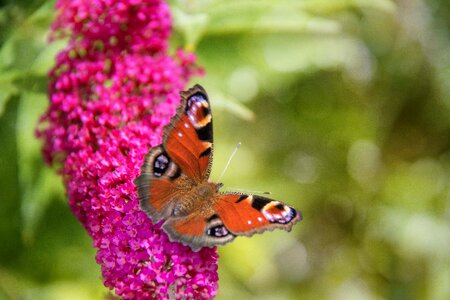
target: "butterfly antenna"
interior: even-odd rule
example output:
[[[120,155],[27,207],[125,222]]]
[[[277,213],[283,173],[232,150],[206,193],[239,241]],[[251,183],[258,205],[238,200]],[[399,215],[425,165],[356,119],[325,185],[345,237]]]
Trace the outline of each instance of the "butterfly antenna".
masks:
[[[237,152],[240,146],[241,146],[241,142],[239,142],[236,146],[234,150],[230,156],[220,176],[218,180],[218,182],[220,182],[228,167],[231,161]]]
[[[263,194],[268,195],[272,194],[272,192],[266,191],[250,190],[243,189],[239,188],[229,187],[230,190],[236,191],[243,192],[247,194]]]

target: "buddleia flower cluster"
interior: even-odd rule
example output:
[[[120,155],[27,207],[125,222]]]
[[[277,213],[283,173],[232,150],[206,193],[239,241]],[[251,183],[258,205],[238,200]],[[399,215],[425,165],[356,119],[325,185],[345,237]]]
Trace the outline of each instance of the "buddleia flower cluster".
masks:
[[[158,223],[154,224],[140,209],[133,179],[139,175],[143,159],[149,148],[161,143],[163,127],[168,123],[180,100],[179,91],[184,90],[188,79],[203,72],[196,64],[196,55],[179,50],[169,56],[168,42],[171,32],[171,18],[168,4],[158,0],[61,0],[56,3],[57,15],[51,29],[51,39],[68,39],[67,46],[57,55],[55,66],[49,71],[49,108],[42,117],[37,134],[43,141],[43,152],[46,162],[57,167],[63,177],[71,210],[87,230],[97,251],[96,260],[100,266],[105,286],[113,290],[122,299],[213,298],[217,292],[217,249],[205,248],[198,252],[192,252],[189,247],[170,242]]]

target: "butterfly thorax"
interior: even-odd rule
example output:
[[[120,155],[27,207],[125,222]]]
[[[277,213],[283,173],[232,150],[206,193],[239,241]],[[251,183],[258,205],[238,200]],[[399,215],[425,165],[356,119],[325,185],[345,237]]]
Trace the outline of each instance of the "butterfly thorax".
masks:
[[[185,190],[183,194],[182,199],[179,199],[173,213],[176,216],[181,216],[189,214],[195,211],[203,215],[208,215],[212,210],[213,203],[216,195],[218,192],[218,185],[212,182],[205,181],[198,184],[194,185],[187,191]]]

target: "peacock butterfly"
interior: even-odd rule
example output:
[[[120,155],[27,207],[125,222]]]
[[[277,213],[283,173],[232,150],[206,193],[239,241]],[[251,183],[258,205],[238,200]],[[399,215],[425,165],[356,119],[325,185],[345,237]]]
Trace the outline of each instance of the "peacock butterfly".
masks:
[[[154,223],[164,220],[162,227],[172,241],[177,241],[189,246],[194,252],[204,247],[209,247],[230,242],[240,235],[249,236],[278,228],[290,231],[293,225],[302,219],[301,212],[278,201],[260,196],[235,192],[218,192],[223,183],[215,183],[209,180],[212,162],[213,134],[211,109],[207,94],[199,84],[186,91],[181,92],[181,102],[175,115],[164,129],[163,143],[150,149],[141,168],[141,175],[134,180],[138,192],[141,209],[146,212]]]

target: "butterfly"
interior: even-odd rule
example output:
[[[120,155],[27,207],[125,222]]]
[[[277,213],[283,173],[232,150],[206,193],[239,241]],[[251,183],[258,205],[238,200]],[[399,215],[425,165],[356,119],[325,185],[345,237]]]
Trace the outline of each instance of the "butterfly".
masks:
[[[194,251],[198,251],[203,247],[211,247],[230,242],[238,236],[249,236],[278,228],[290,231],[293,225],[302,219],[301,212],[279,201],[256,195],[234,192],[220,192],[223,183],[214,183],[209,178],[212,164],[213,148],[213,133],[211,107],[206,91],[198,84],[186,91],[180,92],[181,101],[176,113],[165,127],[162,144],[152,147],[145,157],[140,174],[134,181],[139,197],[140,208],[149,216],[154,224],[164,220],[162,227],[172,242],[176,241],[188,246]]]

